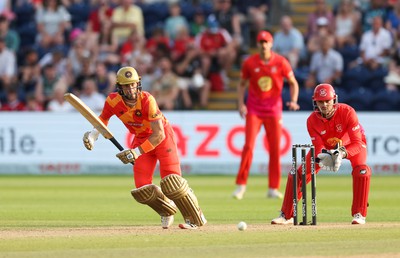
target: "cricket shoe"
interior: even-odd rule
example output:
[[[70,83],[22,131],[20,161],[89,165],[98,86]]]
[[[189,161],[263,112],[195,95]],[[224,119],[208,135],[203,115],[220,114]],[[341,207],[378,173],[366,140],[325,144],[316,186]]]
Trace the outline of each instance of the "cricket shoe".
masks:
[[[293,224],[293,217],[289,219],[286,219],[284,214],[282,211],[279,216],[279,217],[276,218],[271,221],[271,224],[278,225],[286,225]]]
[[[238,200],[244,199],[243,198],[244,194],[246,190],[246,185],[237,185],[237,186],[236,190],[232,193],[232,197]]]
[[[179,228],[181,229],[185,229],[194,230],[198,229],[198,226],[194,224],[190,223],[181,223],[183,224],[179,224]]]
[[[174,220],[174,215],[169,215],[171,216],[161,216],[161,224],[163,229],[167,229],[173,224]]]
[[[283,198],[283,194],[276,189],[274,189],[270,188],[267,193],[267,198],[277,199],[281,199]]]
[[[360,214],[362,213],[358,213],[354,215],[352,222],[352,224],[360,224],[362,225],[366,223],[366,219],[365,217]]]

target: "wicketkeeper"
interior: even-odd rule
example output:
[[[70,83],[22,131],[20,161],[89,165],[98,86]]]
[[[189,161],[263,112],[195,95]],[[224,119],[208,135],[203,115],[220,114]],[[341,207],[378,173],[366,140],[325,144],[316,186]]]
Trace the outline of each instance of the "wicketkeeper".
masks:
[[[133,198],[140,203],[148,205],[161,216],[161,226],[165,229],[171,226],[174,220],[174,215],[179,209],[184,218],[185,223],[178,226],[184,229],[195,229],[203,225],[207,222],[198,203],[197,198],[185,179],[181,175],[180,162],[174,132],[169,122],[159,109],[155,99],[150,93],[142,91],[141,79],[133,67],[122,67],[117,73],[117,91],[109,94],[99,118],[107,125],[110,118],[115,115],[119,118],[130,132],[135,136],[130,149],[124,150],[116,155],[124,164],[134,163],[133,170],[135,184],[136,188],[131,191]],[[85,133],[83,139],[84,145],[88,150],[92,150],[100,132],[95,129]],[[160,187],[152,183],[157,160],[159,164],[161,178]]]
[[[352,224],[365,224],[366,220],[368,203],[368,197],[370,185],[371,170],[367,163],[367,152],[366,139],[364,131],[353,108],[346,104],[338,103],[338,98],[333,87],[329,84],[318,84],[315,89],[312,100],[314,105],[314,112],[307,118],[307,127],[312,143],[315,147],[315,152],[319,161],[314,168],[317,174],[321,168],[325,170],[336,172],[339,170],[343,159],[347,159],[351,162],[353,185],[353,200],[351,210],[352,220]],[[288,177],[285,194],[280,216],[271,221],[272,224],[293,224],[293,177],[290,173]],[[306,158],[307,164],[307,183],[311,181],[310,159],[311,155],[309,151]],[[301,190],[302,181],[301,176],[297,176],[298,192],[298,199],[301,199]],[[298,175],[301,175],[301,166],[297,171]]]

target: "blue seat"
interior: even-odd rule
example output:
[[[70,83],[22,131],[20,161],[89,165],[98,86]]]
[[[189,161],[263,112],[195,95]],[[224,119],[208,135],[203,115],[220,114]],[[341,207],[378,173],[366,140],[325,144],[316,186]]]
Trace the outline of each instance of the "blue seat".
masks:
[[[282,96],[283,110],[288,110],[287,105],[286,107],[286,102],[290,101],[290,92],[289,88],[285,86],[282,91]]]
[[[348,99],[348,94],[346,90],[340,87],[335,87],[335,92],[337,96],[338,100],[338,102],[342,102],[346,103],[347,97]]]
[[[346,103],[351,106],[357,111],[362,111],[373,110],[372,106],[371,105],[373,94],[372,92],[364,88],[359,88],[349,92],[344,103]]]
[[[164,2],[158,2],[154,3],[148,4],[139,3],[138,5],[142,10],[144,19],[145,33],[146,38],[152,37],[151,36],[151,34],[154,29],[159,26],[164,26],[164,22],[165,20],[169,15],[169,10],[168,3]]]
[[[72,3],[67,9],[71,16],[71,22],[73,27],[75,28],[79,28],[83,30],[86,28],[86,24],[89,18],[90,10],[91,10],[89,4],[88,4],[84,2],[80,2],[82,3]]]
[[[386,86],[385,82],[383,77],[378,77],[370,80],[366,83],[366,87],[372,91],[375,92],[379,92],[383,90],[385,90]]]
[[[400,109],[399,105],[400,99],[400,95],[398,92],[383,90],[374,95],[372,102],[372,106],[373,110],[378,111],[396,111]]]
[[[352,91],[359,88],[365,87],[366,83],[371,79],[371,75],[370,71],[366,68],[362,66],[358,66],[356,67],[345,71],[342,77],[342,81],[343,81],[341,85],[342,87],[349,91]]]
[[[342,55],[344,63],[344,68],[347,69],[350,63],[355,60],[360,56],[359,51],[359,47],[356,45],[347,45],[340,49],[339,48],[339,53]]]
[[[313,104],[312,98],[314,89],[308,89],[302,88],[299,90],[299,94],[298,103],[300,105],[300,109],[301,111],[312,110],[314,109]]]

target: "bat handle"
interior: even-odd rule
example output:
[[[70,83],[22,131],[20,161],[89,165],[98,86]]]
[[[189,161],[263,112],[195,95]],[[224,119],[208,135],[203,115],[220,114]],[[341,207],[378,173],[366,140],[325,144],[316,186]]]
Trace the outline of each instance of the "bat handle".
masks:
[[[123,151],[124,149],[122,145],[113,137],[109,139],[120,151]]]

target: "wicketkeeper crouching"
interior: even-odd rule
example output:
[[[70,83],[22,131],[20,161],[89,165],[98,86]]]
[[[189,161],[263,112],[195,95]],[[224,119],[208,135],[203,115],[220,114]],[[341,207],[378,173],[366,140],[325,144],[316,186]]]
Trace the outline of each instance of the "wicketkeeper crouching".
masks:
[[[307,120],[307,129],[312,143],[315,147],[315,153],[317,153],[318,162],[315,167],[315,173],[317,173],[322,169],[329,171],[336,172],[340,169],[343,158],[349,160],[351,165],[352,185],[352,195],[353,199],[351,207],[351,224],[362,225],[366,223],[371,174],[371,169],[367,164],[367,144],[365,132],[359,120],[355,110],[350,106],[346,104],[338,102],[338,97],[331,84],[320,84],[315,87],[312,99],[314,110],[309,116]],[[271,221],[272,224],[284,225],[293,224],[293,184],[298,184],[298,190],[303,183],[307,184],[311,179],[311,168],[310,161],[311,155],[309,151],[306,157],[307,164],[306,169],[306,182],[302,182],[301,176],[297,176],[297,182],[294,182],[292,174],[288,176],[284,198],[279,216]],[[301,175],[301,168],[299,167],[296,172]],[[298,192],[298,198],[300,198],[300,192]]]
[[[200,207],[196,195],[182,176],[174,132],[169,122],[160,110],[153,96],[149,93],[141,90],[141,79],[133,67],[122,67],[117,73],[117,92],[109,93],[99,118],[107,125],[111,116],[116,115],[124,124],[130,132],[135,136],[130,149],[123,150],[116,155],[124,164],[130,163],[134,164],[133,169],[134,179],[136,188],[131,191],[133,198],[140,203],[148,205],[161,216],[162,227],[166,229],[173,224],[174,216],[178,208],[186,222],[178,225],[183,229],[196,229],[207,222]],[[100,132],[95,129],[84,134],[83,139],[84,146],[91,151]],[[161,180],[160,187],[152,183],[157,160],[159,164]]]

